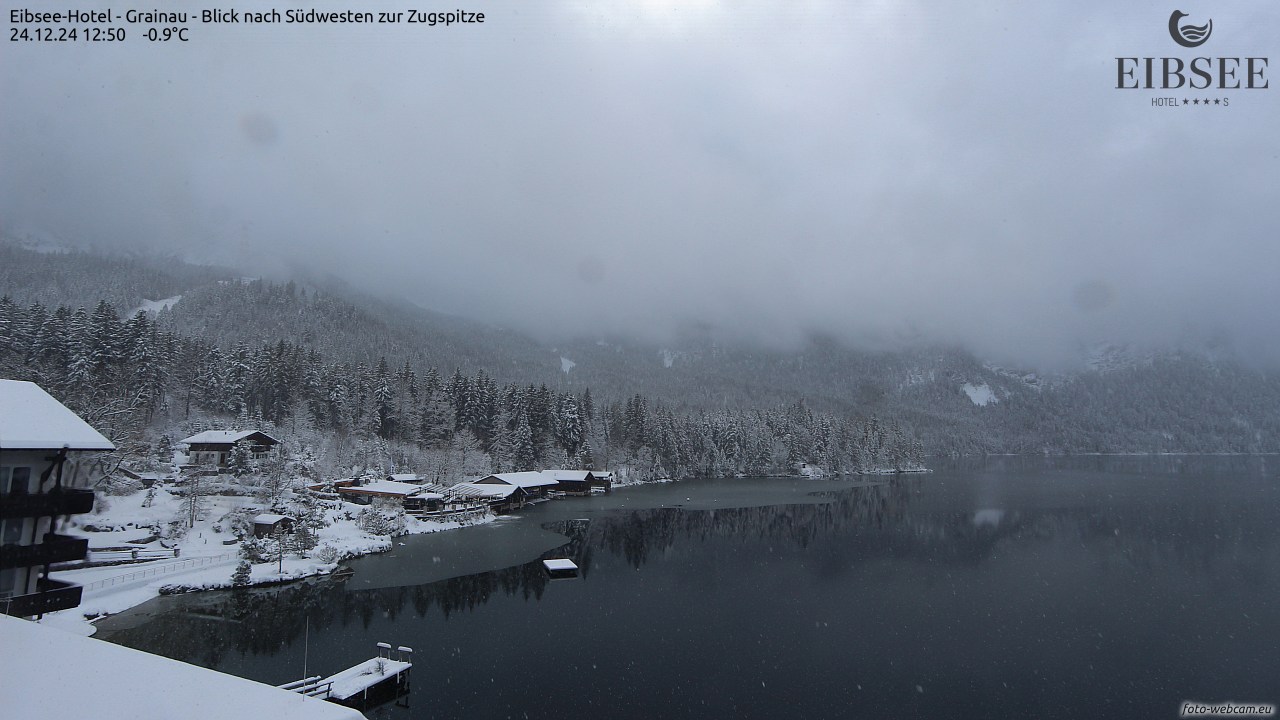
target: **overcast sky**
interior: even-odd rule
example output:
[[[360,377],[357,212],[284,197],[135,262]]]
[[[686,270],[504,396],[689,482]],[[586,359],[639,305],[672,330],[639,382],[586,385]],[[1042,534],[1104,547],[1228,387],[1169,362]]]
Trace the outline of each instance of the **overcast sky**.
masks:
[[[1038,364],[1070,357],[1082,341],[1170,342],[1224,335],[1253,356],[1280,358],[1280,83],[1267,90],[1171,92],[1116,90],[1115,56],[1274,56],[1280,74],[1280,6],[1271,1],[1177,5],[1195,23],[1212,17],[1213,33],[1200,52],[1177,47],[1166,30],[1172,4],[1111,2],[1025,3],[618,1],[477,3],[487,18],[480,26],[259,27],[192,25],[188,44],[148,44],[137,25],[124,45],[7,43],[0,50],[0,230],[104,245],[156,247],[275,274],[296,270],[333,273],[377,291],[550,337],[619,332],[658,338],[691,322],[707,322],[729,335],[777,343],[817,331],[868,344],[913,339],[960,341],[992,357]],[[276,1],[235,7],[405,9],[422,3]],[[1151,97],[1228,98],[1230,106],[1153,108]]]

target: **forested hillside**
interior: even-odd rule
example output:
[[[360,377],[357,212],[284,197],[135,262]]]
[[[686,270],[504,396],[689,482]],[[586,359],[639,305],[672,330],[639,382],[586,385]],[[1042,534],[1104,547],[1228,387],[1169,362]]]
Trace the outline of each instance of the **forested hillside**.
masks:
[[[749,472],[816,457],[846,467],[865,465],[869,445],[857,448],[850,438],[884,432],[919,439],[924,453],[1269,452],[1280,450],[1280,378],[1219,355],[1171,349],[1138,355],[1113,354],[1095,370],[1048,375],[993,366],[962,350],[925,347],[889,352],[863,352],[819,336],[791,352],[719,344],[710,332],[692,333],[667,347],[616,338],[588,338],[551,346],[515,332],[363,294],[330,280],[265,281],[239,278],[232,270],[187,265],[176,261],[108,257],[87,253],[44,253],[0,244],[0,308],[0,374],[35,379],[128,434],[154,433],[165,423],[215,422],[220,413],[332,434],[347,448],[361,438],[438,451],[444,442],[441,415],[453,414],[453,431],[468,430],[461,456],[474,444],[497,465],[522,463],[507,448],[525,416],[537,462],[546,464],[551,452],[576,456],[588,441],[595,454],[625,450],[636,462],[648,447],[668,472]],[[556,436],[554,411],[573,404],[585,428],[580,442]],[[637,396],[654,420],[645,424],[647,437],[618,420]],[[130,314],[145,301],[182,296],[159,313]],[[115,420],[108,413],[121,402],[142,410]],[[102,375],[113,362],[132,379]],[[99,403],[104,379],[117,395]],[[391,393],[390,405],[370,399]]]
[[[393,366],[383,357],[376,364],[331,362],[322,353],[283,340],[254,347],[239,342],[224,352],[213,342],[164,330],[146,311],[122,320],[105,300],[91,312],[62,305],[51,310],[37,303],[23,308],[0,296],[0,376],[36,381],[122,446],[124,456],[139,461],[168,455],[175,439],[210,425],[263,428],[282,435],[312,473],[328,477],[362,470],[428,472],[444,483],[486,472],[550,467],[589,468],[621,463],[641,478],[792,473],[808,462],[833,472],[898,470],[920,467],[922,447],[895,422],[815,413],[802,403],[775,409],[678,412],[638,394],[624,400],[597,401],[590,392],[557,392],[543,385],[500,385],[482,370],[470,377],[457,370],[445,378],[434,365],[419,373],[409,361]]]

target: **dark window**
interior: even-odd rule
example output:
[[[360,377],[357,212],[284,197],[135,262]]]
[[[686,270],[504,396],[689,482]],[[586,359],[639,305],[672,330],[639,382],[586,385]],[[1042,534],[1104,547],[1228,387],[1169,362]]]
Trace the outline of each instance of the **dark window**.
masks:
[[[13,467],[0,469],[0,493],[11,494],[28,494],[31,474],[31,467]]]

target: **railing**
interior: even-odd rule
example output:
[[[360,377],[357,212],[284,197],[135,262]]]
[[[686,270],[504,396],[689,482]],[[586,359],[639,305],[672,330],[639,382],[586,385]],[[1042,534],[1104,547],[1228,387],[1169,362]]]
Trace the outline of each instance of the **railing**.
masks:
[[[27,617],[76,607],[80,604],[83,588],[78,584],[48,579],[41,579],[36,593],[0,599],[0,614],[22,617]]]
[[[88,540],[50,533],[46,533],[41,543],[30,545],[7,544],[0,547],[0,569],[35,566],[83,559],[87,552]]]
[[[148,567],[137,571],[92,582],[83,586],[86,592],[104,589],[170,573],[214,564],[237,556],[229,553],[215,556],[208,556],[188,559],[184,561]]]
[[[21,493],[0,495],[0,518],[38,517],[89,513],[92,509],[94,502],[94,494],[92,490],[75,488],[58,490],[47,493]]]
[[[332,681],[328,680],[322,680],[321,676],[315,676],[277,686],[281,689],[292,691],[310,697],[327,698],[331,695]]]
[[[445,522],[478,519],[488,512],[488,505],[481,505],[467,508],[429,511],[423,510],[406,511],[406,514],[421,520],[431,520]]]

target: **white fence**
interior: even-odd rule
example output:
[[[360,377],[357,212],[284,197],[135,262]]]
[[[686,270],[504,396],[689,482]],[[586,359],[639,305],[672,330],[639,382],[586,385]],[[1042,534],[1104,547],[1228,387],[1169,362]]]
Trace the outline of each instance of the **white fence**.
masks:
[[[84,591],[89,592],[126,584],[162,575],[214,564],[237,557],[235,554],[228,553],[215,556],[199,557],[177,562],[151,566],[132,572],[84,584]]]
[[[126,550],[89,550],[87,560],[91,562],[126,560],[151,560],[177,558],[177,553],[175,549],[164,548],[160,549],[146,548],[139,548]]]

